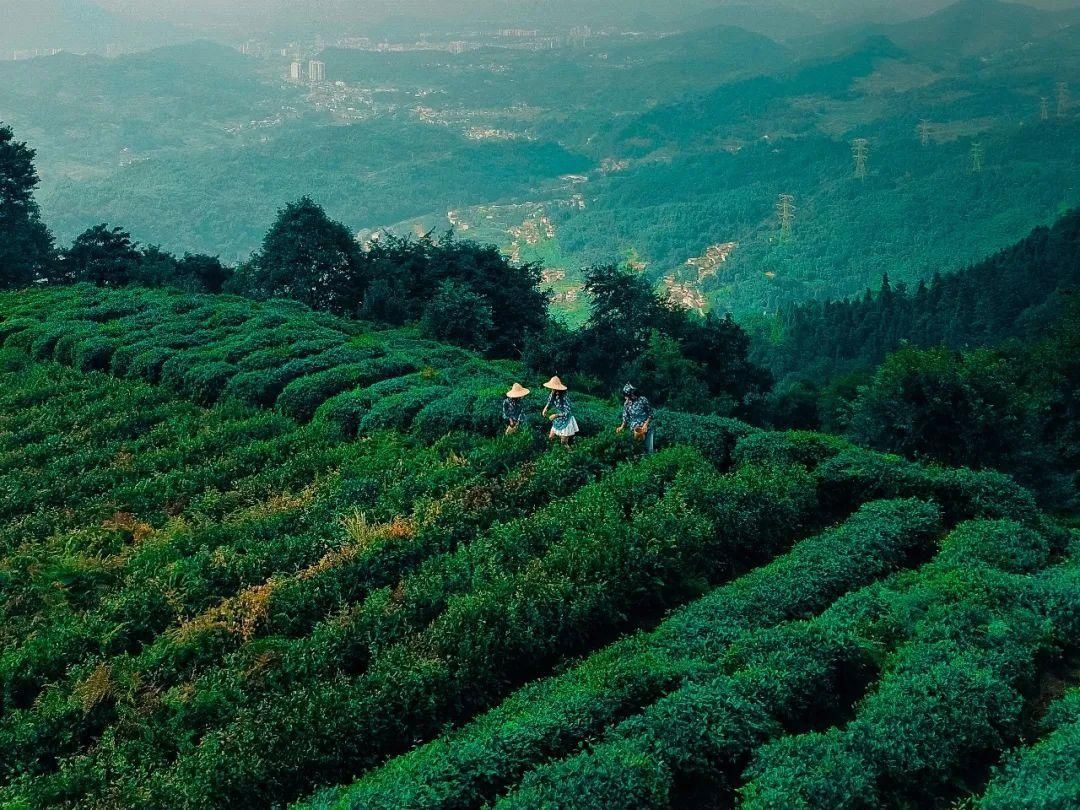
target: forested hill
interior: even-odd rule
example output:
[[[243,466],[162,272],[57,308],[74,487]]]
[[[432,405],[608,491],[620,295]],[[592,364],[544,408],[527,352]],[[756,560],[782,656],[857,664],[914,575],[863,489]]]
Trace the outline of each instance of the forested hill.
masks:
[[[1080,288],[1080,211],[1072,211],[1050,228],[1038,227],[1024,240],[975,265],[921,282],[913,290],[902,284],[892,285],[886,277],[880,290],[855,299],[795,305],[779,317],[779,339],[769,340],[764,333],[773,329],[771,323],[759,332],[758,355],[779,376],[791,373],[810,379],[827,379],[845,371],[873,367],[904,342],[923,347],[943,345],[955,349],[998,345],[1011,338],[1030,339],[1041,337],[1061,314],[1063,292]]]
[[[1072,511],[1080,502],[1080,387],[1080,213],[1073,211],[1051,228],[1039,228],[1018,244],[974,266],[922,283],[913,291],[886,278],[879,292],[854,300],[796,306],[781,317],[758,322],[755,343],[759,361],[770,363],[780,378],[767,419],[777,426],[821,429],[845,435],[857,443],[927,461],[1006,471],[1039,493],[1044,503]]]

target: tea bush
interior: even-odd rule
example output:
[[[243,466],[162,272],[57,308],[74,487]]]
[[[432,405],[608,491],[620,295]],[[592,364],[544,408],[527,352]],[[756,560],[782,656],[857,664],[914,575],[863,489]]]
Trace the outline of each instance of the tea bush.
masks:
[[[922,466],[813,433],[761,431],[732,419],[658,411],[658,453],[646,457],[632,436],[614,434],[621,415],[616,398],[576,397],[583,434],[568,448],[548,442],[540,395],[527,400],[530,420],[516,434],[504,435],[500,399],[514,379],[541,390],[517,363],[487,361],[404,329],[378,330],[285,302],[77,285],[0,294],[0,806],[263,807],[303,798],[320,807],[669,806],[941,805],[970,798],[998,807],[1069,797],[1071,770],[1051,766],[1071,744],[1071,721],[1051,721],[1042,740],[1020,747],[1050,673],[1066,672],[1080,634],[1080,583],[1075,536],[1040,511],[1028,493],[1003,475]]]

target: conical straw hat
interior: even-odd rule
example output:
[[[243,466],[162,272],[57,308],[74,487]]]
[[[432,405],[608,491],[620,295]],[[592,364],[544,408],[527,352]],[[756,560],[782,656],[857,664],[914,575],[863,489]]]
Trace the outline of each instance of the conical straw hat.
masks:
[[[553,376],[549,381],[543,384],[545,388],[556,391],[566,391],[569,389],[563,383],[558,376]]]
[[[512,387],[507,393],[506,396],[510,398],[523,398],[531,393],[529,389],[525,388],[519,383],[515,382]]]

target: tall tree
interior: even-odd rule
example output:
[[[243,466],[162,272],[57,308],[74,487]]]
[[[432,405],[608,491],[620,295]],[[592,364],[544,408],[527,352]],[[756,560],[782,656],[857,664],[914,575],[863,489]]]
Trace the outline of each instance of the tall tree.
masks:
[[[468,241],[458,241],[449,233],[437,241],[428,236],[415,239],[390,236],[377,241],[364,254],[365,276],[371,283],[364,291],[362,313],[365,317],[395,323],[413,321],[423,316],[429,303],[442,293],[446,282],[463,285],[482,298],[491,312],[492,326],[489,336],[489,353],[498,356],[520,356],[525,348],[525,336],[542,332],[547,324],[547,297],[539,288],[540,268],[532,264],[518,265],[509,262],[495,247]]]
[[[591,301],[590,317],[584,328],[573,338],[577,368],[607,385],[633,378],[653,389],[649,397],[660,403],[678,404],[680,408],[729,411],[732,406],[745,406],[753,396],[767,393],[773,382],[769,374],[749,361],[750,337],[729,317],[709,316],[703,319],[675,306],[659,295],[646,278],[611,265],[591,268],[587,273],[585,287]]]
[[[307,196],[279,211],[277,219],[264,239],[261,248],[247,265],[239,271],[234,284],[238,291],[261,298],[281,297],[295,299],[315,308],[342,314],[354,314],[362,287],[360,249],[347,227],[328,218],[323,208]]]
[[[772,388],[773,380],[771,374],[764,369],[753,364],[750,359],[750,338],[729,314],[722,318],[710,313],[706,318],[698,320],[686,315],[687,324],[683,328],[683,350],[687,357],[699,364],[703,368],[705,381],[711,393],[718,396],[725,395],[737,403],[745,404],[750,398],[766,394]]]
[[[39,181],[34,164],[35,152],[24,143],[15,141],[13,131],[8,127],[0,127],[0,288],[22,287],[32,283],[44,276],[55,255],[52,236],[41,221],[39,209],[33,195]]]
[[[1010,468],[1021,451],[1031,443],[1030,421],[1017,369],[998,353],[983,349],[961,354],[945,348],[922,350],[905,348],[889,356],[856,400],[849,434],[858,442],[880,449],[900,453],[919,460],[936,461],[953,466]]]
[[[111,228],[104,223],[89,229],[77,237],[71,246],[64,251],[60,263],[59,280],[71,282],[87,282],[102,286],[121,286],[129,283],[138,270],[142,257],[130,234],[118,227]]]
[[[670,307],[660,300],[647,280],[643,277],[612,265],[592,267],[587,271],[584,288],[590,299],[591,305],[590,317],[580,335],[581,365],[591,373],[604,377],[613,372],[617,373],[645,349],[654,329],[658,329],[664,334],[671,314]]]
[[[179,283],[193,289],[213,293],[220,293],[223,289],[230,276],[231,271],[229,267],[224,266],[218,257],[201,254],[194,254],[186,253],[177,263],[177,274]]]
[[[478,351],[488,351],[491,346],[494,327],[492,308],[485,298],[460,281],[444,280],[425,308],[421,323],[422,331],[429,337],[450,342]]]
[[[217,257],[200,254],[185,254],[183,258],[179,259],[157,246],[151,245],[143,249],[139,264],[130,279],[130,283],[151,287],[173,287],[187,291],[217,293],[221,292],[230,275],[230,269],[224,266]]]

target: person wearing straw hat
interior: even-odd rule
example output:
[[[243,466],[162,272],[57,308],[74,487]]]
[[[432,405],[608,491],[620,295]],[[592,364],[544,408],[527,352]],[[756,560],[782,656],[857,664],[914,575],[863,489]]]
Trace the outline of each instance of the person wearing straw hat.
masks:
[[[624,401],[622,424],[615,430],[620,433],[626,428],[630,427],[635,438],[644,442],[644,449],[647,454],[653,453],[655,448],[654,410],[649,401],[631,384],[627,383],[622,390]]]
[[[515,382],[504,398],[502,405],[502,412],[503,418],[507,423],[506,433],[511,434],[516,432],[524,421],[525,417],[524,399],[532,392],[519,383]]]
[[[551,429],[548,437],[552,440],[558,438],[564,446],[569,445],[571,439],[580,432],[580,428],[576,419],[573,414],[573,407],[568,393],[568,388],[563,383],[558,376],[554,376],[548,381],[542,385],[551,392],[547,403],[542,412],[551,422]]]

